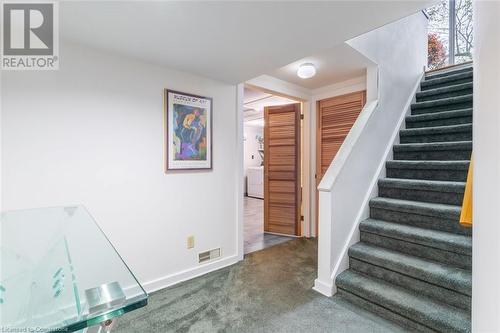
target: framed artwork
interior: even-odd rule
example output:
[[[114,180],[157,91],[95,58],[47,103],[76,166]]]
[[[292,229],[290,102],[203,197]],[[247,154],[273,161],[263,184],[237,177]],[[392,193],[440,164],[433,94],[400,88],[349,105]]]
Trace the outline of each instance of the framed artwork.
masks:
[[[165,138],[166,160],[166,171],[171,170],[183,170],[212,169],[212,98],[199,96],[165,89],[165,110],[166,134]]]

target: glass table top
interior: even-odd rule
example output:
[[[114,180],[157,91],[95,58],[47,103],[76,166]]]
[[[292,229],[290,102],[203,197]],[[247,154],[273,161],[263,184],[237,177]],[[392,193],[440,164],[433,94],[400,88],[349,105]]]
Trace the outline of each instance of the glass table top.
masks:
[[[120,256],[91,216],[83,206],[47,208],[5,212],[1,214],[0,235],[0,331],[17,331],[26,330],[74,332],[100,323],[146,305],[148,296]]]

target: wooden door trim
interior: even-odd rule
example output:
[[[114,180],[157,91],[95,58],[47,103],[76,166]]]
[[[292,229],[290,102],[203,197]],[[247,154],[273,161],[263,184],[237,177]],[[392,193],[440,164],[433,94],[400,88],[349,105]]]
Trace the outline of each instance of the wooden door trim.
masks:
[[[269,173],[269,160],[268,156],[269,152],[269,107],[264,107],[264,194],[263,192],[264,200],[264,232],[268,230],[268,226],[269,222],[267,217],[269,210],[269,177],[268,179]]]
[[[301,232],[302,218],[302,190],[301,157],[301,103],[297,103],[295,106],[295,133],[296,161],[295,159],[296,167],[296,186],[295,190],[296,202],[296,216],[295,235],[300,237],[302,230]]]

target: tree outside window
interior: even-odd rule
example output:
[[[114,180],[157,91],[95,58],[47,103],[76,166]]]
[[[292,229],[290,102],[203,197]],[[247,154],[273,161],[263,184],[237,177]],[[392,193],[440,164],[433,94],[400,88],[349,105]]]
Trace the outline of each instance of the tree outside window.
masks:
[[[451,64],[455,64],[472,61],[473,44],[472,0],[450,0],[441,2],[426,11],[429,17],[429,26],[428,45],[429,49],[428,62],[428,66],[432,69],[442,67]],[[453,48],[450,55],[450,44]]]

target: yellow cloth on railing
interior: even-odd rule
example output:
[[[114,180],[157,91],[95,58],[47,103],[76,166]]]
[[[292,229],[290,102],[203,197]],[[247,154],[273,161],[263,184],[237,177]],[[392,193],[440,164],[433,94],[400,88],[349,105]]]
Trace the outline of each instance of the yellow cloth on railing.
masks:
[[[471,156],[470,166],[469,167],[465,189],[460,218],[460,224],[467,227],[472,227],[472,216],[473,194],[472,188],[473,180],[473,160]]]

